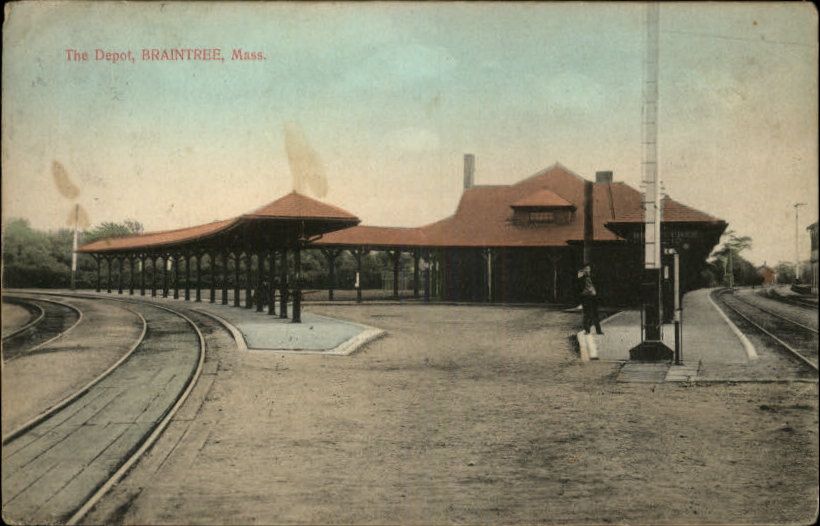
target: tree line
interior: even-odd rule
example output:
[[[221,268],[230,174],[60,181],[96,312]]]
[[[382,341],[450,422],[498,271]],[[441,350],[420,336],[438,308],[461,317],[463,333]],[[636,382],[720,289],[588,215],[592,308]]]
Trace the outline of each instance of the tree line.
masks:
[[[752,248],[752,239],[748,236],[742,236],[731,230],[724,233],[724,242],[715,249],[703,273],[702,278],[703,284],[710,287],[723,286],[761,286],[764,281],[763,266],[758,267],[743,257],[742,253]],[[795,273],[794,262],[780,262],[770,269],[775,273],[775,282],[779,284],[792,284],[795,279]],[[810,281],[810,266],[808,262],[804,262],[801,266],[801,279]]]

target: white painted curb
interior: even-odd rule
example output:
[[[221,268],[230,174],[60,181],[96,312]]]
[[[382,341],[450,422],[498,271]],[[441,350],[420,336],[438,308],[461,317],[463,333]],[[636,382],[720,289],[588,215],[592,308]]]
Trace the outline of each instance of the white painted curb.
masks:
[[[583,329],[575,335],[579,344],[580,357],[582,362],[599,359],[597,345],[592,334],[587,335]],[[599,322],[603,325],[622,315],[626,311],[619,311]]]
[[[738,338],[743,346],[749,360],[758,360],[758,355],[753,344],[748,339],[731,320],[717,304],[712,297],[714,290],[708,292],[707,296],[710,302],[724,320],[729,326],[732,331]]]

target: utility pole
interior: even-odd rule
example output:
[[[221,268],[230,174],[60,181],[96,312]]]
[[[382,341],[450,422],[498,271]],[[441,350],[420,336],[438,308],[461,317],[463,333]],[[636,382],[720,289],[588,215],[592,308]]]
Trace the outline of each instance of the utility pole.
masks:
[[[78,234],[79,212],[79,204],[75,204],[75,217],[73,237],[72,259],[71,268],[71,279],[70,286],[71,290],[75,290],[76,288],[77,253],[78,245]]]
[[[643,137],[643,148],[642,182],[645,187],[643,202],[644,214],[644,281],[642,285],[643,319],[643,342],[630,350],[630,359],[641,361],[663,361],[672,359],[673,351],[662,342],[662,293],[661,224],[662,220],[660,180],[658,174],[657,143],[658,128],[659,30],[659,4],[655,2],[646,3],[646,43],[645,48],[642,131]]]
[[[796,281],[800,279],[800,270],[801,270],[799,250],[799,207],[807,205],[805,203],[799,202],[794,204],[795,216],[795,279]]]

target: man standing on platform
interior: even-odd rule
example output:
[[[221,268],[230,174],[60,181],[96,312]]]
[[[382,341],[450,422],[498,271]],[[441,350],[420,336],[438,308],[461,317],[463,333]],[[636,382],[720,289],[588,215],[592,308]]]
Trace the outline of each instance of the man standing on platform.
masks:
[[[598,335],[603,334],[600,325],[598,310],[598,303],[597,292],[591,277],[591,266],[587,264],[579,271],[578,276],[579,285],[583,311],[583,326],[586,334],[589,334],[592,324],[594,324]]]

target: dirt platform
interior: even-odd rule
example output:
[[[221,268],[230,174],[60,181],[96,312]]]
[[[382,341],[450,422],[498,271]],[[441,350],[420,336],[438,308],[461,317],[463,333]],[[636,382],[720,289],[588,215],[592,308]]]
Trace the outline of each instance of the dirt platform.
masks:
[[[214,357],[220,364],[199,412],[175,423],[140,465],[85,519],[90,522],[161,523],[390,523],[809,523],[815,515],[818,483],[817,386],[809,384],[616,384],[614,363],[580,363],[570,344],[580,316],[541,309],[417,306],[310,307],[316,312],[386,328],[389,335],[350,357],[275,355],[264,356],[225,352]]]

